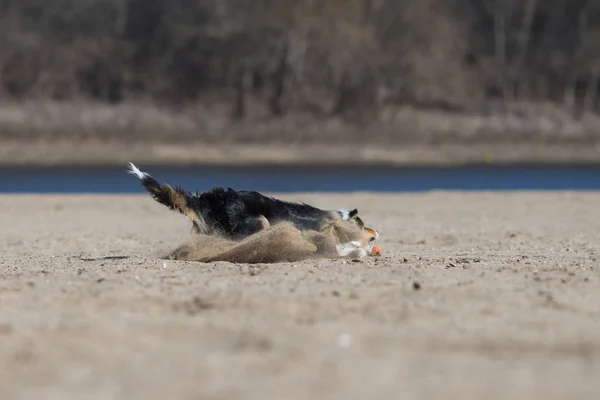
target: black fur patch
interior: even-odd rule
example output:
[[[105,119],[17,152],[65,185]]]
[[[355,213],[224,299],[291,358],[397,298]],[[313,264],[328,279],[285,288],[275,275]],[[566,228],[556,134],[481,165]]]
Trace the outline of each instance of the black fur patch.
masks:
[[[318,209],[307,204],[288,202],[268,197],[254,191],[236,191],[230,188],[225,189],[218,187],[192,197],[187,196],[188,206],[201,215],[204,219],[210,231],[231,239],[237,240],[248,236],[262,229],[264,224],[260,221],[261,216],[265,217],[271,225],[284,221],[289,222],[301,230],[320,230],[331,218],[330,212]]]

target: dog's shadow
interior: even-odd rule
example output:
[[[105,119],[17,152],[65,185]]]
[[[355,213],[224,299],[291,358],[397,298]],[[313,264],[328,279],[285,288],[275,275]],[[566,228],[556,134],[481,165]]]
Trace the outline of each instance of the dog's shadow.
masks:
[[[220,237],[208,235],[198,235],[168,254],[164,258],[175,260],[206,262],[226,261],[236,263],[265,263],[294,262],[308,259],[321,258],[340,258],[340,248],[344,249],[343,256],[353,258],[365,256],[367,251],[361,246],[351,247],[348,252],[348,245],[354,238],[354,233],[335,225],[330,227],[322,232],[310,231],[301,231],[289,224],[283,223],[272,226],[241,241],[232,241]]]

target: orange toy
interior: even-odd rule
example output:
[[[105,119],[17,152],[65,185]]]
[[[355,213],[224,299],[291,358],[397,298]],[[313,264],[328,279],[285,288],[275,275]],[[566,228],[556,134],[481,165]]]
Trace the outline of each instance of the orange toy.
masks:
[[[371,250],[372,250],[371,253],[372,256],[381,256],[382,254],[382,249],[378,246],[373,246]]]

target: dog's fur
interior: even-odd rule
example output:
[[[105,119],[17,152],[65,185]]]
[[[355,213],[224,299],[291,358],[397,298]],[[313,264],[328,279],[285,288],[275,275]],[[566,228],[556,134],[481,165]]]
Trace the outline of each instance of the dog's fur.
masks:
[[[239,191],[217,187],[204,192],[194,194],[179,187],[172,188],[169,184],[161,184],[150,175],[138,169],[133,163],[129,163],[128,172],[136,176],[141,183],[156,201],[186,216],[192,221],[194,230],[197,234],[216,235],[228,240],[238,241],[246,238],[273,225],[285,222],[290,224],[300,231],[324,232],[334,225],[347,224],[359,228],[361,233],[360,242],[365,246],[380,236],[376,230],[366,227],[358,215],[358,210],[324,210],[302,203],[289,202],[265,196],[255,191]]]

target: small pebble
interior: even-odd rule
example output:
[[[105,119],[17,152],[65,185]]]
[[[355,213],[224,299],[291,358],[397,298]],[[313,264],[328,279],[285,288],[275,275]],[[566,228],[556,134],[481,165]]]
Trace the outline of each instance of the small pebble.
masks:
[[[338,335],[338,336],[336,341],[338,346],[343,348],[347,348],[351,346],[352,344],[352,338],[350,334],[345,333]]]

